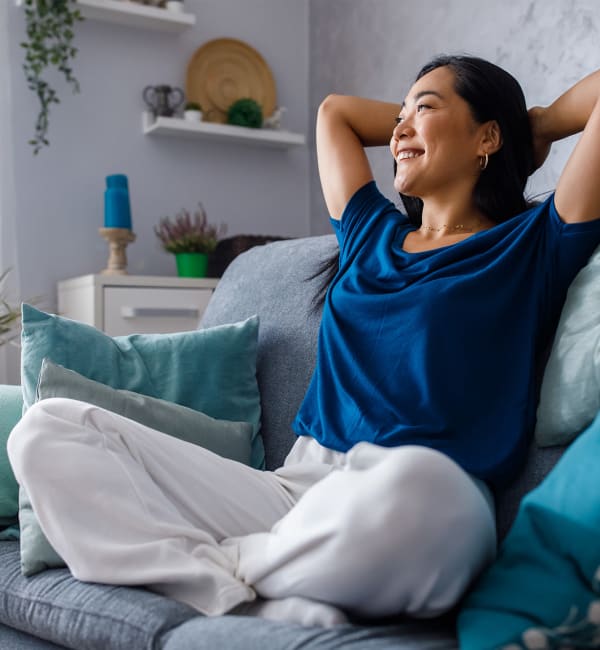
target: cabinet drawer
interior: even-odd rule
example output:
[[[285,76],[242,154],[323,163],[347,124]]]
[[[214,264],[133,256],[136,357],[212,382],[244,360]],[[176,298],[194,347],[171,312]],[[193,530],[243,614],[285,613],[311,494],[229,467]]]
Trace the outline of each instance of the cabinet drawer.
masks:
[[[133,333],[166,333],[192,330],[197,328],[199,320],[212,294],[212,289],[187,288],[117,287],[106,287],[103,292],[104,308],[103,331],[111,336],[125,335]]]

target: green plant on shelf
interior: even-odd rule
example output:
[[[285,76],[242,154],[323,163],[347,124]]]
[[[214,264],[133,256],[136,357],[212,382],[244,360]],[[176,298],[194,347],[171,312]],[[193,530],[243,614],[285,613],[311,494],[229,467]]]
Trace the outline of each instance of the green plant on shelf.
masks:
[[[212,253],[215,249],[219,240],[227,233],[227,227],[223,224],[218,226],[209,224],[206,213],[201,203],[199,203],[199,208],[193,215],[186,209],[181,210],[173,219],[166,217],[161,218],[158,225],[153,228],[165,251],[175,254],[182,253]]]
[[[232,125],[254,128],[261,128],[263,121],[263,115],[261,106],[254,99],[248,98],[241,98],[236,101],[229,107],[227,115],[227,122]]]

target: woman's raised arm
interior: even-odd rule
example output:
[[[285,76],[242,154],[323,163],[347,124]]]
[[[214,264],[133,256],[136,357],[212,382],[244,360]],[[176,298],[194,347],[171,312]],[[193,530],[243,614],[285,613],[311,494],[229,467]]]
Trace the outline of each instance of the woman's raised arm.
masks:
[[[330,95],[322,103],[318,111],[316,133],[318,163],[322,189],[327,207],[332,218],[340,219],[346,205],[354,193],[373,178],[371,169],[364,150],[365,146],[388,145],[400,107],[396,104],[343,95]]]
[[[581,80],[545,109],[535,108],[530,111],[534,138],[539,150],[543,148],[543,143],[550,143],[576,133],[583,131],[558,181],[555,197],[556,208],[564,221],[571,223],[582,222],[600,218],[600,70]]]

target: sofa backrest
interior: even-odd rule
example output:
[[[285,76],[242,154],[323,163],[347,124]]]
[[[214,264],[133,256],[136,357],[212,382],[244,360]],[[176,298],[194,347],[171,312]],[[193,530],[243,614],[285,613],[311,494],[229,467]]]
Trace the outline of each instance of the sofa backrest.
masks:
[[[256,313],[260,317],[257,374],[261,398],[262,414],[261,431],[265,446],[267,469],[273,469],[281,465],[295,438],[291,425],[307,387],[314,368],[320,313],[311,312],[311,301],[319,285],[318,280],[307,280],[318,268],[323,259],[337,252],[337,243],[334,235],[286,240],[255,247],[235,258],[224,273],[202,318],[201,326],[208,327],[242,320]]]
[[[280,466],[295,439],[291,424],[308,385],[314,366],[320,313],[311,312],[311,302],[320,284],[318,280],[307,281],[308,277],[314,274],[325,259],[337,252],[337,242],[334,235],[280,241],[253,248],[237,257],[226,270],[203,316],[201,326],[206,327],[239,321],[257,313],[260,317],[257,375],[261,395],[262,415],[261,431],[265,445],[267,468],[272,469]],[[509,489],[497,495],[497,517],[499,538],[503,537],[512,523],[522,496],[540,482],[562,454],[563,448],[539,449],[533,442],[527,464],[517,481]]]

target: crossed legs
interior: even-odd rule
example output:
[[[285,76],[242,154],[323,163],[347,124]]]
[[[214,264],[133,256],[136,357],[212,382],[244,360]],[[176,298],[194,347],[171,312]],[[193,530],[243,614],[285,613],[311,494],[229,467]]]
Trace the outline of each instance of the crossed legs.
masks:
[[[495,555],[495,529],[490,507],[470,477],[444,454],[421,447],[380,448],[363,442],[346,454],[325,450],[313,440],[300,438],[283,468],[274,472],[257,471],[93,406],[72,400],[54,399],[39,402],[28,411],[9,438],[9,454],[18,482],[26,488],[43,531],[78,579],[113,584],[142,585],[191,605],[206,615],[220,615],[259,596],[268,600],[325,603],[370,617],[404,612],[418,616],[433,616],[453,606],[471,580]]]

